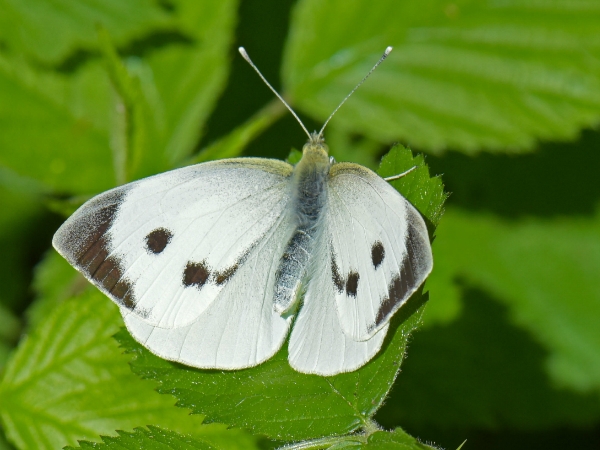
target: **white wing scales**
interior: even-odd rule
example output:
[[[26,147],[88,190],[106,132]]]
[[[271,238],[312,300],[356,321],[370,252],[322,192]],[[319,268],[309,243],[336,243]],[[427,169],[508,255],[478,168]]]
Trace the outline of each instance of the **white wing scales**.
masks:
[[[369,340],[361,342],[355,340],[342,330],[336,309],[334,286],[332,282],[332,273],[330,263],[324,267],[316,263],[311,270],[311,275],[305,295],[303,304],[294,323],[289,344],[289,362],[294,369],[300,372],[329,376],[344,372],[356,370],[372,358],[380,349],[387,332],[387,324]],[[326,238],[328,234],[322,233],[320,241],[316,246],[319,250],[315,260],[319,261],[326,260],[331,251]]]
[[[332,166],[328,196],[327,227],[330,234],[332,250],[329,260],[331,265],[336,305],[341,327],[345,334],[358,341],[368,341],[387,324],[390,318],[422,283],[431,271],[433,262],[426,225],[416,209],[390,185],[371,171],[357,164],[342,163]]]
[[[273,294],[277,264],[293,228],[289,217],[285,216],[281,220],[258,245],[215,299],[195,322],[183,327],[169,329],[154,327],[142,318],[133,314],[125,315],[126,326],[135,339],[163,358],[202,368],[239,369],[254,366],[268,359],[276,353],[283,343],[287,335],[292,317],[282,317],[273,310]]]
[[[426,226],[422,218],[410,203],[385,181],[364,167],[355,164],[342,163],[332,166],[328,183],[328,194],[322,223],[323,229],[319,232],[311,265],[305,297],[292,331],[289,346],[289,359],[292,367],[301,372],[328,376],[355,370],[371,360],[381,347],[389,327],[389,319],[421,284],[432,269],[432,258]]]
[[[190,324],[208,308],[243,262],[255,250],[253,246],[280,220],[288,203],[288,178],[292,170],[288,164],[278,161],[252,158],[209,163],[185,168],[151,177],[102,194],[78,210],[57,232],[53,242],[58,251],[115,302],[142,318],[150,325],[165,328],[177,328]]]

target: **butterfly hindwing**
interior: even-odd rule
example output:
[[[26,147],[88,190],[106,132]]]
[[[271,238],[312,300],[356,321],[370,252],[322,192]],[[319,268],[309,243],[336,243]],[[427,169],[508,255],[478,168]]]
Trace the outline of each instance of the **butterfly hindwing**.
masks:
[[[328,196],[326,216],[327,230],[330,240],[330,253],[326,258],[331,271],[331,283],[334,288],[338,316],[342,330],[356,341],[364,341],[372,338],[388,323],[390,318],[422,283],[431,271],[433,262],[427,229],[424,221],[416,209],[389,184],[370,170],[356,164],[340,163],[332,166],[328,186]]]
[[[226,160],[187,167],[158,175],[111,190],[94,198],[82,206],[56,233],[53,244],[64,257],[122,308],[125,313],[140,317],[150,326],[177,328],[191,324],[205,311],[257,250],[260,243],[283,219],[289,200],[289,179],[293,167],[280,161],[252,158]]]
[[[355,370],[363,365],[373,357],[380,349],[388,329],[387,324],[367,341],[356,341],[342,330],[336,307],[335,287],[332,283],[332,274],[331,265],[322,263],[331,252],[327,233],[321,233],[316,245],[317,252],[309,274],[309,279],[303,303],[294,324],[289,343],[289,362],[294,369],[300,372],[329,376]]]
[[[126,326],[135,339],[161,357],[200,368],[239,369],[256,365],[271,357],[282,345],[288,332],[292,316],[280,316],[273,308],[273,295],[276,279],[276,268],[293,228],[290,215],[284,215],[264,236],[215,299],[193,323],[177,328],[168,329],[152,326],[141,317],[131,314],[125,316]]]

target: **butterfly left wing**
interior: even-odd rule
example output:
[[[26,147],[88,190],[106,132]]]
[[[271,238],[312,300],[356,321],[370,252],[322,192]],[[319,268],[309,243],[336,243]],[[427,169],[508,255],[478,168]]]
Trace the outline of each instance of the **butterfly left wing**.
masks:
[[[135,338],[159,356],[203,368],[239,369],[256,365],[272,356],[281,346],[288,332],[291,317],[278,315],[272,307],[277,264],[294,229],[293,214],[289,213],[289,179],[293,167],[280,161],[254,158],[243,158],[206,163],[165,173],[123,186],[99,195],[82,206],[57,232],[53,241],[55,248],[91,281],[120,306],[126,325]]]
[[[167,328],[177,328],[190,324],[205,311],[255,250],[256,245],[286,213],[289,201],[289,179],[293,167],[281,161],[253,158],[242,158],[205,163],[164,173],[125,185],[99,195],[83,205],[57,231],[53,240],[54,246],[69,262],[118,305],[152,325]]]
[[[391,317],[423,282],[432,269],[433,261],[427,228],[423,219],[416,209],[387,182],[365,167],[349,163],[339,163],[331,167],[329,180],[326,218],[331,251],[326,260],[330,267],[340,325],[346,335],[357,341],[368,341],[387,325]]]
[[[202,314],[193,322],[185,326],[167,329],[152,325],[139,316],[132,314],[124,314],[125,323],[129,331],[135,339],[160,357],[195,367],[210,369],[240,369],[257,365],[273,356],[283,343],[287,334],[292,318],[291,314],[282,316],[273,309],[273,295],[275,287],[277,265],[283,253],[293,227],[292,218],[288,215],[284,215],[279,223],[272,227],[239,268],[220,293]]]

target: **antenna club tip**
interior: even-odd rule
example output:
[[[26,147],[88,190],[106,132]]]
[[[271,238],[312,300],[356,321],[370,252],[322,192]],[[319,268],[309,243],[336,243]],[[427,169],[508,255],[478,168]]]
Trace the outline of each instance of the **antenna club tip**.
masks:
[[[246,51],[244,47],[240,46],[238,49],[239,52],[244,58],[248,58],[246,57],[248,56]]]
[[[393,49],[393,47],[392,46],[388,46],[385,50],[384,55],[386,56],[390,54]]]

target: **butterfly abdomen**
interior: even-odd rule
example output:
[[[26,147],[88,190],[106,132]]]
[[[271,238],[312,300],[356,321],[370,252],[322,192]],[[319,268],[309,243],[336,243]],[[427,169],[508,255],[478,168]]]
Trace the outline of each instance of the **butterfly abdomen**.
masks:
[[[294,170],[293,194],[290,206],[289,213],[294,215],[296,227],[288,243],[280,260],[276,274],[274,301],[274,307],[280,314],[289,310],[293,304],[307,269],[312,252],[325,200],[330,164],[326,148],[320,144],[310,143],[305,146],[302,160],[298,164]]]

